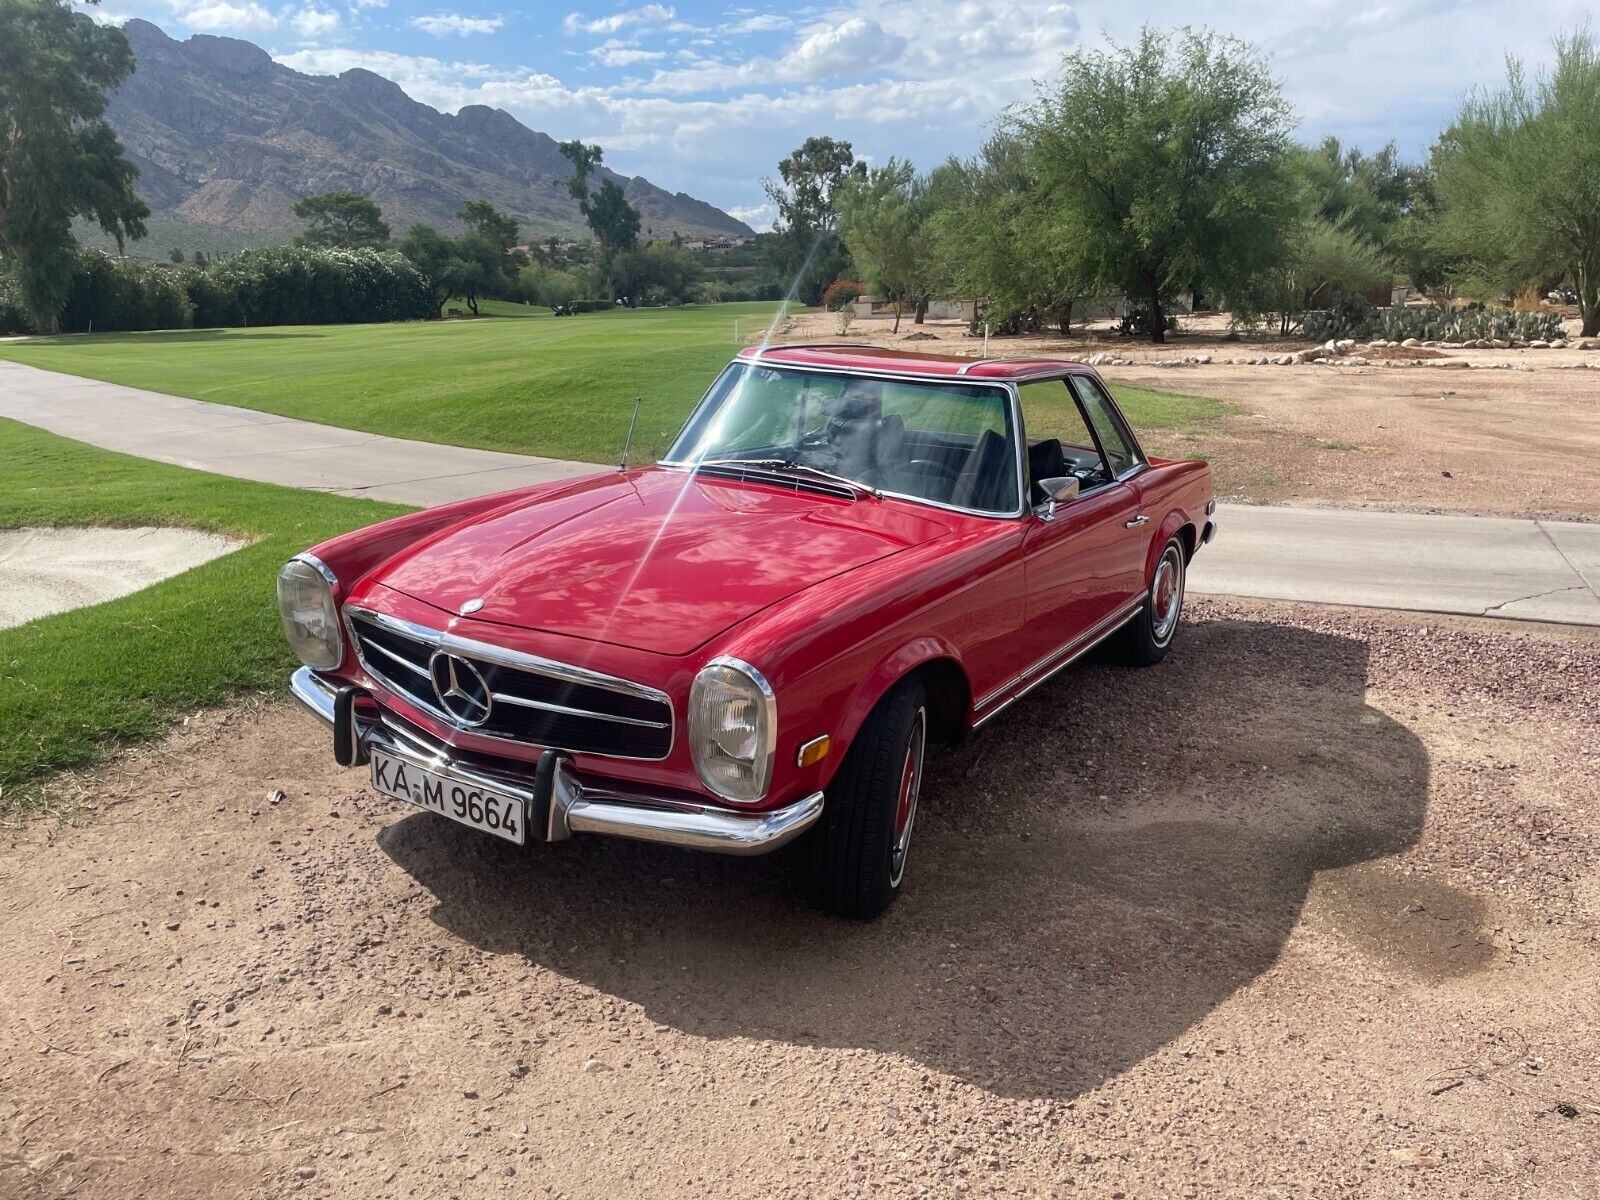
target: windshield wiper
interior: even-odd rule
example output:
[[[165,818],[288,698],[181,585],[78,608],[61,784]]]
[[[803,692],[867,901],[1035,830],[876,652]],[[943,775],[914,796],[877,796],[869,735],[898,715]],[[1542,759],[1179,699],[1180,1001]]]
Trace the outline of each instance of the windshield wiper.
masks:
[[[785,470],[802,472],[814,477],[831,481],[849,487],[853,492],[870,495],[876,499],[882,499],[881,490],[856,480],[789,459],[775,458],[750,459],[746,458],[716,458],[700,460],[692,465],[695,470],[702,466],[745,467],[774,470]]]

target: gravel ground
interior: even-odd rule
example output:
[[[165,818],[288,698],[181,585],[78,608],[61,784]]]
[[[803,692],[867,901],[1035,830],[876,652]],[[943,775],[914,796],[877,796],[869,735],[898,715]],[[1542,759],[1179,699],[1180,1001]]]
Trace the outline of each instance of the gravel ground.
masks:
[[[933,756],[905,898],[876,925],[838,924],[796,904],[783,861],[718,859],[593,839],[521,853],[424,814],[406,815],[333,766],[316,724],[279,701],[198,715],[177,735],[54,788],[58,803],[93,808],[1,834],[0,1196],[795,1196],[951,1195],[1595,1197],[1600,1173],[1600,632],[1208,599],[1195,602],[1174,655],[1150,672],[1093,663],[1064,674],[969,743]]]

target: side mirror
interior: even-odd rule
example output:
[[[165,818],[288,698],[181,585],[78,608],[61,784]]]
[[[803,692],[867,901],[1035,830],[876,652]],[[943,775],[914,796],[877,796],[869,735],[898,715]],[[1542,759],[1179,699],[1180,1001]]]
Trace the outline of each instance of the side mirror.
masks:
[[[1042,520],[1050,521],[1054,519],[1060,507],[1078,496],[1081,487],[1080,480],[1075,476],[1047,478],[1039,481],[1038,485],[1045,494],[1047,501],[1036,511]]]

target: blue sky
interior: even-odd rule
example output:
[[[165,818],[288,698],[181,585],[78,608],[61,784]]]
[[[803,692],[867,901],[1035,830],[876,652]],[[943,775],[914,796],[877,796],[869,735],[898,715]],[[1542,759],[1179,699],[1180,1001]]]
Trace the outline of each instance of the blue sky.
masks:
[[[924,166],[975,149],[998,112],[1053,75],[1062,54],[1078,46],[1133,39],[1143,23],[1202,25],[1247,38],[1269,52],[1308,139],[1331,133],[1372,149],[1393,138],[1407,156],[1421,156],[1468,88],[1500,80],[1507,52],[1537,65],[1549,60],[1551,35],[1592,18],[1593,5],[1560,0],[1538,4],[1397,0],[1365,6],[1328,0],[1162,3],[1138,1],[1068,3],[1061,0],[844,0],[798,6],[682,0],[672,3],[501,4],[490,0],[103,0],[100,20],[145,17],[176,37],[205,33],[248,38],[296,70],[329,75],[359,65],[395,80],[415,98],[449,111],[474,102],[504,108],[533,129],[602,143],[610,167],[716,203],[759,227],[770,218],[759,183],[809,133],[845,137],[869,160],[900,154]]]

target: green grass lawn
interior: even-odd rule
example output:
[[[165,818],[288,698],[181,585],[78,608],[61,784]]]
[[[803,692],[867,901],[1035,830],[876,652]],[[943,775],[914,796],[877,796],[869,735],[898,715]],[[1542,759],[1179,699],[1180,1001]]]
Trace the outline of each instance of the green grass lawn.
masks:
[[[375,325],[287,327],[96,335],[0,343],[0,356],[48,369],[377,433],[599,463],[616,461],[636,396],[643,398],[634,461],[663,452],[691,408],[735,351],[734,322],[747,334],[772,318],[776,304],[754,303],[595,313],[561,319],[522,305],[489,302],[482,311],[522,318]],[[1161,448],[1163,431],[1192,430],[1227,410],[1217,401],[1118,386],[1113,390],[1137,428]]]
[[[240,481],[111,453],[0,419],[0,527],[80,525],[178,525],[253,539],[248,546],[132,595],[0,631],[0,816],[27,805],[31,798],[23,785],[52,769],[88,764],[119,743],[160,733],[181,713],[224,701],[241,689],[264,688],[281,694],[294,663],[278,625],[274,579],[281,562],[312,543],[403,511],[400,507]]]

